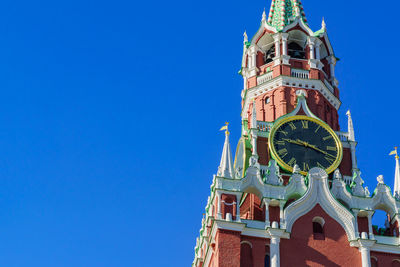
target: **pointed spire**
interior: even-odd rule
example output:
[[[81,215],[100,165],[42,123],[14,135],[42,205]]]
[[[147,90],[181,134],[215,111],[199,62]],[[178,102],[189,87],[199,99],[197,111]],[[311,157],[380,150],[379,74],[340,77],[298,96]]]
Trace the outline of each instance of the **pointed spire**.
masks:
[[[322,29],[325,30],[326,30],[326,24],[323,16],[322,23]]]
[[[265,7],[262,15],[262,22],[266,22],[266,16]]]
[[[229,178],[233,178],[233,164],[231,150],[229,140],[229,134],[228,127],[229,123],[227,122],[225,124],[220,130],[225,130],[225,140],[222,154],[220,164],[218,168],[218,172],[217,175],[221,177]]]
[[[348,137],[349,141],[355,141],[355,137],[353,123],[350,110],[348,110],[346,114],[348,117],[348,135],[349,135]]]
[[[248,38],[246,30],[243,35],[244,39],[243,42],[245,46],[248,41]]]
[[[303,22],[307,23],[307,21],[302,4],[300,0],[272,0],[270,12],[268,18],[268,24],[276,28],[276,30],[280,31],[286,26],[290,24],[297,18],[303,20]]]
[[[389,154],[391,155],[395,155],[396,166],[395,169],[395,175],[394,188],[393,192],[394,196],[400,196],[400,172],[399,157],[397,151],[397,147],[394,148],[396,149]]]

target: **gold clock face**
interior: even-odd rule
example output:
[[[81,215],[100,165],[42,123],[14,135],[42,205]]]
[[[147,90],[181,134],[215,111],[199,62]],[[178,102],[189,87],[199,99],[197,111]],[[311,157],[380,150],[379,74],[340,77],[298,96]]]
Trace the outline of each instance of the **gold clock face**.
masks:
[[[279,121],[271,130],[269,138],[269,148],[273,157],[283,169],[292,172],[295,164],[299,166],[301,170],[301,174],[306,175],[311,168],[318,167],[325,169],[327,173],[330,173],[338,167],[342,159],[342,143],[334,131],[325,123],[315,118],[299,115],[285,118]]]

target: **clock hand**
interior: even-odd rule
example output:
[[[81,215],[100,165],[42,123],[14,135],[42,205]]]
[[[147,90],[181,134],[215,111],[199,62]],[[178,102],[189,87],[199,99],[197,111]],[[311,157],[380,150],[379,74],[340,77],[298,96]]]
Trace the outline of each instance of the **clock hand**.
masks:
[[[314,145],[310,144],[307,142],[297,139],[296,141],[305,146],[305,147],[309,147],[319,152],[332,157],[335,158],[336,158],[336,157],[323,150],[320,149]]]

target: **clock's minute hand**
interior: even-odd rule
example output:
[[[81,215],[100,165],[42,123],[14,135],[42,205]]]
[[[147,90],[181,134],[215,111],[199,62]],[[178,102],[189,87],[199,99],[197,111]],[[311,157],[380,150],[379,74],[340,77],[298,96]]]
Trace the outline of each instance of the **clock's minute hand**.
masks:
[[[336,157],[332,155],[327,152],[320,149],[314,145],[310,144],[307,142],[297,139],[296,141],[301,144],[305,146],[305,147],[309,147],[319,152],[332,157],[334,158]]]

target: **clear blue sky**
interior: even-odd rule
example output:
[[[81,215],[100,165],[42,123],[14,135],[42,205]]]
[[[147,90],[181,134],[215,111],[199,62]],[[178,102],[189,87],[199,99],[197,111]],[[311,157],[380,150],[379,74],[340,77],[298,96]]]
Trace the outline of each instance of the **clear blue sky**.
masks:
[[[0,266],[191,266],[193,251],[212,177],[219,163],[224,137],[218,130],[226,120],[231,122],[231,141],[234,148],[240,133],[240,94],[243,79],[237,74],[241,63],[243,30],[252,36],[258,28],[263,8],[269,9],[270,1],[182,1],[86,1],[30,1],[16,0],[0,2]],[[346,129],[346,109],[351,109],[359,143],[357,155],[363,178],[372,192],[376,184],[376,175],[383,174],[388,184],[393,185],[394,159],[387,156],[395,144],[400,145],[398,106],[400,95],[398,57],[399,36],[397,28],[400,1],[388,0],[381,9],[364,1],[333,0],[329,1],[304,0],[303,4],[312,29],[319,30],[323,15],[337,56],[341,59],[337,67],[342,103],[340,114],[342,128]]]

